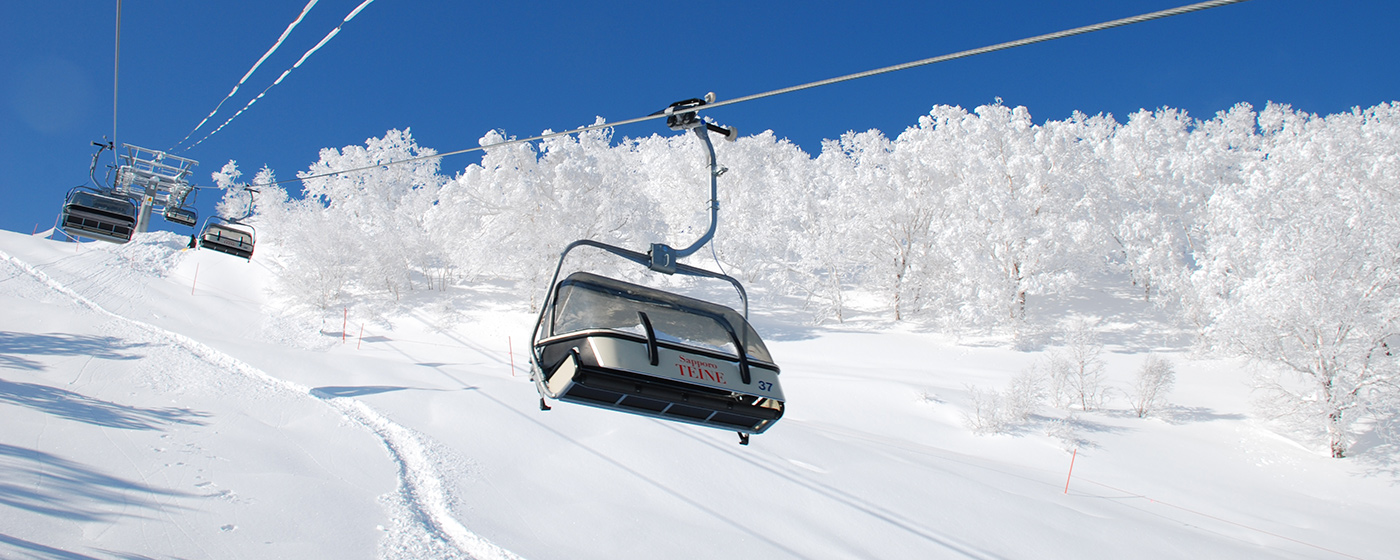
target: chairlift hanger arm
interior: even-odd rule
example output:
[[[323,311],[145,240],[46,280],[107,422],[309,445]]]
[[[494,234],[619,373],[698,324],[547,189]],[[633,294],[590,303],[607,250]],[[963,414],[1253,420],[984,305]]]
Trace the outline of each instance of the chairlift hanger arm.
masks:
[[[692,255],[712,239],[717,229],[718,215],[717,178],[727,170],[718,166],[713,144],[708,136],[710,131],[718,132],[731,142],[738,136],[735,127],[722,127],[706,121],[698,116],[698,108],[714,101],[715,97],[711,91],[704,99],[694,98],[676,102],[652,115],[666,115],[668,127],[674,130],[692,130],[702,140],[708,156],[711,189],[710,206],[711,221],[708,230],[687,248],[677,250],[663,243],[653,243],[648,254],[644,254],[607,244],[587,239],[575,241],[567,246],[562,253],[550,282],[551,292],[537,321],[532,337],[532,347],[544,323],[546,313],[552,315],[550,309],[563,263],[570,251],[579,246],[588,246],[600,249],[664,274],[680,274],[692,276],[725,280],[735,287],[742,300],[744,317],[748,318],[748,302],[747,295],[741,283],[727,275],[679,263],[678,259]]]
[[[710,203],[710,223],[706,232],[698,239],[686,248],[677,250],[663,243],[655,243],[651,246],[648,266],[656,271],[671,274],[675,272],[679,259],[690,256],[712,240],[717,229],[718,217],[717,178],[728,170],[718,166],[715,150],[708,134],[712,131],[722,134],[727,140],[733,141],[737,136],[737,130],[733,127],[721,127],[705,120],[698,115],[698,108],[714,101],[715,97],[713,93],[708,93],[704,99],[693,98],[673,103],[664,110],[653,114],[666,114],[668,127],[675,131],[691,130],[702,141],[708,157],[711,192]]]
[[[92,181],[94,186],[100,186],[95,178],[95,169],[99,159],[103,151],[108,149],[112,149],[112,142],[104,143],[93,141],[91,144],[100,148],[94,155],[90,167],[89,176]]]

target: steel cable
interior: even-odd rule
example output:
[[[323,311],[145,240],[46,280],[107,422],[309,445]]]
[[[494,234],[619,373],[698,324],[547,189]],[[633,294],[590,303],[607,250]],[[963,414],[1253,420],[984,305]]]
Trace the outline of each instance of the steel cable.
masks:
[[[121,24],[122,0],[117,0],[116,7],[116,26],[115,35],[114,58],[113,87],[113,118],[112,145],[115,159],[117,152],[117,119],[118,113],[117,108],[118,96]]]
[[[1178,7],[1026,38],[851,74],[703,105],[703,109],[711,109],[898,71],[963,58],[1125,26],[1243,2],[1248,0],[1211,0]],[[520,139],[514,139],[482,146],[388,162],[380,164],[327,172],[251,186],[266,186],[320,178],[456,155],[498,147],[535,141],[664,118],[668,116],[662,112],[645,116],[609,123],[602,123],[560,132],[556,132]]]

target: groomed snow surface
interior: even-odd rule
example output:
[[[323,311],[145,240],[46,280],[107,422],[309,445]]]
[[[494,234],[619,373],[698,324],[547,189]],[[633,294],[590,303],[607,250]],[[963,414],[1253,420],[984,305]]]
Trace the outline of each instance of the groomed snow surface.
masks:
[[[1110,380],[1124,392],[1149,352],[1172,358],[1178,378],[1167,409],[1148,419],[1136,418],[1121,391],[1103,410],[1073,414],[1047,407],[1011,435],[976,436],[968,428],[969,386],[998,390],[1050,349],[1018,350],[1006,340],[953,340],[916,329],[869,321],[813,328],[779,309],[755,309],[755,321],[782,369],[789,412],[773,429],[741,448],[735,434],[564,404],[542,413],[527,375],[526,343],[534,320],[523,297],[497,285],[476,288],[465,308],[373,318],[334,313],[319,321],[286,310],[266,294],[270,273],[264,257],[247,262],[208,251],[185,251],[183,236],[147,233],[128,245],[76,244],[0,231],[0,557],[27,559],[248,558],[559,558],[1393,558],[1400,547],[1400,451],[1384,441],[1362,440],[1348,459],[1330,459],[1324,449],[1277,435],[1253,413],[1247,365],[1191,358],[1187,338],[1165,330],[1148,308],[1127,295],[1105,292],[1067,297],[1065,312],[1102,318]]]

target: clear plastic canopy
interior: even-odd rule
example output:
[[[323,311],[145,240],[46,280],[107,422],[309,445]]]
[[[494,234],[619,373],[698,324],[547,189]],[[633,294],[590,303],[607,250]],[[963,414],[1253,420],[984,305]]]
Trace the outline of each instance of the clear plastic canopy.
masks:
[[[612,330],[646,336],[639,312],[646,314],[657,339],[713,351],[738,357],[735,341],[746,348],[748,359],[772,363],[772,358],[761,339],[740,314],[725,306],[578,271],[561,282],[556,295],[551,336],[596,329]]]

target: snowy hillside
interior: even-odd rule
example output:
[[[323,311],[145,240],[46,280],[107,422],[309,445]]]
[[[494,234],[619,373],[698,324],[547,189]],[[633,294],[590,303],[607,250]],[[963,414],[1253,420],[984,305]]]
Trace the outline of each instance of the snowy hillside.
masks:
[[[1388,558],[1400,547],[1400,450],[1365,436],[1344,460],[1277,435],[1254,416],[1248,370],[1241,363],[1192,359],[1185,337],[1164,336],[1153,310],[1131,294],[1082,290],[1056,301],[1064,313],[1100,317],[1109,392],[1098,410],[1073,414],[1047,405],[999,435],[974,435],[968,424],[975,388],[998,390],[1057,347],[1015,350],[1008,339],[957,340],[861,319],[856,301],[844,326],[810,327],[781,303],[755,309],[755,322],[782,368],[789,412],[773,429],[741,448],[733,434],[567,405],[542,413],[526,370],[525,347],[534,318],[514,285],[483,283],[457,294],[452,310],[426,305],[379,318],[337,313],[315,324],[269,296],[274,241],[264,241],[252,262],[184,249],[184,237],[148,233],[127,246],[68,243],[0,231],[0,557],[11,558],[920,558]],[[1146,356],[1154,352],[1174,361],[1177,381],[1164,407],[1143,419],[1131,411],[1127,389]]]

